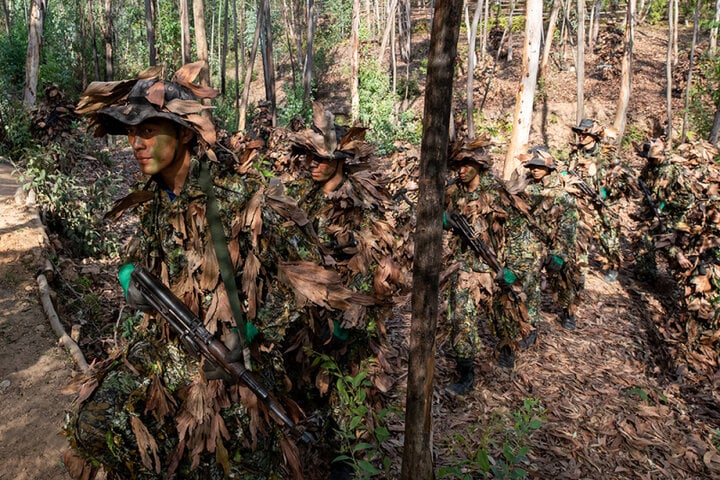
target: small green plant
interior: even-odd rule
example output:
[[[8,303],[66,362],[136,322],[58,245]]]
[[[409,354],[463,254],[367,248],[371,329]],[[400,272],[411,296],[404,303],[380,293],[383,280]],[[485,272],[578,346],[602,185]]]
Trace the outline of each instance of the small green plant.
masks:
[[[368,391],[372,386],[368,376],[368,369],[361,367],[356,375],[352,376],[343,373],[333,358],[321,353],[315,360],[315,365],[319,365],[330,373],[336,379],[335,384],[338,393],[340,415],[338,432],[342,440],[342,449],[345,453],[335,458],[335,462],[343,461],[351,463],[355,470],[355,479],[368,479],[382,477],[387,477],[392,460],[382,452],[382,444],[390,437],[390,433],[386,425],[386,421],[390,415],[399,415],[399,410],[395,408],[384,408],[377,412],[368,407],[366,400]]]
[[[454,448],[457,460],[453,465],[440,467],[437,478],[446,479],[472,480],[482,478],[513,479],[524,479],[529,474],[525,466],[529,464],[528,455],[531,449],[527,443],[534,432],[541,428],[545,410],[539,403],[538,399],[526,398],[519,409],[494,416],[490,425],[473,427],[473,431],[468,435],[456,435],[454,439],[458,444]],[[468,439],[476,438],[480,432],[481,440],[479,446],[471,446]]]

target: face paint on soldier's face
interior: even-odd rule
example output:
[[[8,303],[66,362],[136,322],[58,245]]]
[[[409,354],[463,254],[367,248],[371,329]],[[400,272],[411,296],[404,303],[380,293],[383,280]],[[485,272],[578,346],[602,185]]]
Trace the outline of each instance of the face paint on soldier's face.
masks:
[[[127,126],[128,139],[141,171],[147,175],[154,175],[164,170],[175,161],[178,144],[181,140],[178,125],[173,122],[165,121],[150,120],[135,126]]]
[[[531,175],[532,175],[533,179],[537,180],[541,180],[544,177],[549,173],[549,169],[546,167],[544,167],[536,165],[533,165],[529,167]]]
[[[469,184],[478,174],[478,170],[477,166],[472,163],[464,163],[459,167],[459,171],[458,176],[460,182],[464,184]]]
[[[313,154],[308,154],[308,167],[314,181],[321,183],[327,181],[335,175],[338,164],[338,160],[329,160],[321,159],[315,156],[309,157]]]

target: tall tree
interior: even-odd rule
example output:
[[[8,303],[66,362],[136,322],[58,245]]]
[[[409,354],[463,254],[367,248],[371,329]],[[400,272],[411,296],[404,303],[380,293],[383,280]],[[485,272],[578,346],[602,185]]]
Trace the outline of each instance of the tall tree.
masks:
[[[710,52],[713,54],[717,53],[717,47],[718,31],[720,24],[720,0],[716,0],[715,4],[715,8],[714,17],[712,25],[710,32]]]
[[[351,57],[350,61],[351,71],[350,87],[351,107],[351,123],[354,124],[359,117],[359,64],[360,44],[359,40],[360,18],[360,0],[353,0],[352,26],[351,31]]]
[[[106,81],[112,81],[114,78],[114,61],[113,54],[114,56],[113,38],[114,34],[112,0],[105,0],[104,6],[105,10],[105,30],[104,34],[105,56],[105,75]]]
[[[522,71],[516,101],[511,138],[504,164],[503,178],[507,180],[522,166],[516,156],[527,149],[530,132],[539,64],[540,47],[542,40],[543,0],[527,0],[525,16],[525,35],[522,60]]]
[[[181,37],[181,55],[183,64],[188,64],[191,60],[191,49],[190,26],[188,3],[188,0],[179,0],[180,27]]]
[[[10,16],[8,6],[6,0],[2,0],[2,4],[3,14],[5,33],[7,34],[9,43],[13,42],[12,41],[10,21]]]
[[[417,225],[415,232],[415,250],[413,270],[412,308],[405,422],[405,442],[403,451],[401,480],[430,480],[434,478],[432,441],[433,421],[432,416],[436,327],[438,313],[439,277],[441,266],[442,218],[449,137],[450,111],[454,68],[462,11],[462,0],[436,0],[431,32],[425,98],[418,184]]]
[[[545,36],[545,40],[543,44],[542,54],[542,58],[540,63],[539,72],[540,77],[544,76],[549,60],[559,12],[562,0],[553,0],[553,6],[548,21],[548,25]]]
[[[690,93],[692,85],[692,74],[694,66],[695,54],[696,47],[699,28],[699,20],[702,0],[696,0],[696,3],[694,15],[693,34],[689,56],[689,63],[685,94],[685,105],[680,143],[684,143],[686,141],[687,133],[687,122],[690,100]]]
[[[229,0],[224,0],[224,10],[225,14],[221,15],[222,21],[222,28],[223,32],[222,35],[220,59],[220,87],[221,95],[225,96],[226,90],[226,67],[229,37],[228,36],[229,14],[228,16]]]
[[[275,74],[274,68],[273,51],[272,22],[270,8],[270,0],[262,0],[261,8],[262,7],[261,48],[263,64],[263,69],[266,99],[270,103],[271,123],[273,127],[276,126],[276,105]]]
[[[209,64],[209,59],[207,38],[204,8],[204,4],[203,0],[193,0],[193,18],[197,58],[196,60],[205,62],[205,65],[199,74],[199,81],[201,85],[210,85]]]
[[[263,13],[262,9],[258,4],[258,8],[256,20],[256,25],[251,53],[245,73],[243,84],[243,96],[239,106],[238,131],[243,132],[245,131],[247,106],[249,101],[249,95],[251,79],[252,77],[253,67],[257,53],[262,25],[262,17]]]
[[[25,107],[30,108],[34,106],[36,102],[39,71],[40,56],[42,47],[45,17],[46,13],[46,0],[31,0],[28,28],[28,40],[26,60],[26,75],[23,93],[23,103]]]
[[[620,142],[624,133],[626,124],[628,107],[630,99],[632,80],[633,56],[636,4],[636,0],[628,0],[626,11],[626,19],[623,56],[621,62],[621,75],[620,92],[617,105],[616,114],[613,124],[613,126],[617,133],[617,142]]]
[[[93,57],[94,73],[94,80],[100,80],[100,66],[99,53],[96,39],[96,35],[94,15],[94,0],[88,0],[87,8],[88,20],[87,20],[90,27],[90,38],[92,46]]]
[[[585,17],[585,0],[577,0],[577,34],[576,73],[576,84],[577,100],[576,119],[578,124],[584,117],[584,85],[585,73],[584,69],[585,61],[584,55],[585,41],[584,29]]]
[[[477,57],[475,49],[477,36],[477,31],[478,25],[482,11],[482,2],[478,0],[468,34],[468,59],[467,86],[466,90],[467,122],[468,135],[469,139],[475,139],[474,109],[474,74],[476,66]]]
[[[304,100],[306,104],[309,103],[311,94],[312,75],[313,63],[313,48],[314,34],[316,26],[316,17],[315,13],[314,0],[307,0],[306,9],[306,19],[307,23],[306,40],[306,46],[303,70],[303,78]]]
[[[155,66],[157,62],[157,58],[155,40],[155,17],[154,0],[145,0],[145,17],[147,37],[149,60],[149,65]]]
[[[666,140],[666,145],[668,150],[672,149],[673,135],[673,120],[672,97],[672,90],[673,50],[674,30],[676,26],[674,23],[674,4],[672,0],[668,1],[668,38],[666,64],[666,99],[667,117]]]

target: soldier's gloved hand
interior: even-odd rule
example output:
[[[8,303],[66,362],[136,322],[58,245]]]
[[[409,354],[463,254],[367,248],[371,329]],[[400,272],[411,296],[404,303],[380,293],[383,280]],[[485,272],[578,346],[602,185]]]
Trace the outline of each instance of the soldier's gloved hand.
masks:
[[[341,327],[338,321],[333,319],[331,329],[329,322],[326,322],[318,334],[318,336],[321,342],[326,348],[333,349],[340,348],[347,340],[349,336],[349,330]]]
[[[118,278],[123,290],[124,296],[128,304],[131,308],[145,312],[149,312],[153,310],[153,308],[147,301],[136,284],[131,275],[135,268],[134,264],[126,264],[121,266],[118,272]]]
[[[243,354],[237,331],[234,329],[228,334],[221,339],[229,351],[226,357],[228,363],[242,362]],[[221,367],[210,362],[206,359],[203,363],[202,369],[206,379],[211,380],[216,380],[221,379],[230,384],[238,383],[238,379],[230,375]],[[246,322],[246,330],[253,323]],[[253,329],[257,330],[253,325]]]
[[[517,279],[517,277],[512,271],[507,268],[503,268],[498,277],[499,283],[501,287],[506,288],[510,288],[514,284]]]
[[[445,211],[444,211],[442,216],[443,228],[445,230],[450,230],[457,227],[455,223],[452,219],[451,216],[451,212]]]
[[[558,272],[562,270],[564,266],[565,262],[562,258],[556,255],[548,255],[545,261],[545,266],[549,271]]]

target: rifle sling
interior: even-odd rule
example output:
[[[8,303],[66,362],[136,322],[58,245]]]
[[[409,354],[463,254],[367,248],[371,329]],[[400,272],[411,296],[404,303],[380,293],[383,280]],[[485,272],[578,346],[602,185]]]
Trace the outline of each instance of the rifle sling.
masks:
[[[206,215],[208,222],[221,277],[225,287],[232,312],[235,319],[240,346],[243,352],[243,356],[247,369],[251,371],[249,348],[245,338],[246,326],[235,275],[231,260],[216,198],[214,192],[210,172],[209,159],[202,159],[199,180],[200,185],[207,197]]]

